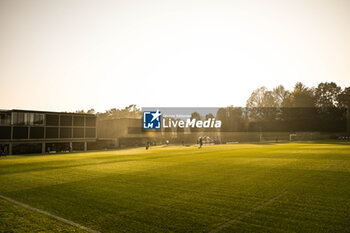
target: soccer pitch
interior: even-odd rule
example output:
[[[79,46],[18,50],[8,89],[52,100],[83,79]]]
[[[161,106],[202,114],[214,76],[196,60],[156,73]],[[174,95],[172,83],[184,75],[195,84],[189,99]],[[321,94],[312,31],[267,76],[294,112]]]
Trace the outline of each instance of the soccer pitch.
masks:
[[[99,232],[350,232],[350,144],[332,142],[324,143],[306,142],[304,143],[256,144],[245,144],[205,146],[200,150],[196,147],[164,146],[151,147],[149,151],[141,148],[110,151],[47,155],[11,156],[0,158],[0,195],[71,221]],[[36,232],[40,231],[85,232],[80,228],[73,226],[0,198],[0,232]]]

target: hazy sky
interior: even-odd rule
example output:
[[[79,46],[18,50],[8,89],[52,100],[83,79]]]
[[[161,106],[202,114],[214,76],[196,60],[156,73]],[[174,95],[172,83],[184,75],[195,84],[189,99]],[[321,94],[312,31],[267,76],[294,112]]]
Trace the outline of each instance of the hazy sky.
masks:
[[[350,86],[350,0],[344,0],[234,0],[228,1],[214,0],[210,1],[176,0],[139,1],[133,0],[118,1],[30,0],[0,0],[0,108],[10,109],[14,108],[67,111],[94,108],[99,111],[115,107],[123,107],[130,104],[136,104],[140,107],[147,106],[226,106],[231,104],[242,107],[253,90],[264,85],[270,88],[281,84],[290,89],[299,80],[312,87],[320,82],[333,81],[342,86]]]

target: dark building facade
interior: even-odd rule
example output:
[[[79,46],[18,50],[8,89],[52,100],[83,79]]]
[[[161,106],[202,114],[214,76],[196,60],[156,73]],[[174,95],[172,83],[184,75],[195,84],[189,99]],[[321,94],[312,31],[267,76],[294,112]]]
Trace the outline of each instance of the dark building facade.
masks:
[[[56,151],[63,151],[82,150],[86,151],[88,148],[88,143],[92,143],[96,141],[96,115],[92,114],[69,113],[61,112],[51,112],[23,110],[0,110],[0,154],[6,154],[35,153],[42,153]]]

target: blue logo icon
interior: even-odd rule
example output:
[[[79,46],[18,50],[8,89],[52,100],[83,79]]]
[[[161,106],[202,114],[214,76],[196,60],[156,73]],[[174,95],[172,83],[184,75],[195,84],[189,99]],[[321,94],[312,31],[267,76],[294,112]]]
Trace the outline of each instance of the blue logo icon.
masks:
[[[158,109],[157,111],[144,111],[143,114],[143,128],[146,129],[160,129],[161,127],[161,111],[160,113]]]

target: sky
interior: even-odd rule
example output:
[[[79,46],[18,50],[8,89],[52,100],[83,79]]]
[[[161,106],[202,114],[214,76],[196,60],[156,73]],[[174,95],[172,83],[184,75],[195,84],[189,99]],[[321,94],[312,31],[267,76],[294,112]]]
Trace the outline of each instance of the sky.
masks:
[[[133,103],[140,107],[152,106],[167,107],[207,107],[244,106],[252,91],[262,86],[272,88],[281,84],[291,90],[298,80],[309,86],[315,86],[321,82],[335,82],[343,88],[350,85],[350,0],[344,0],[214,0],[210,1],[180,0],[175,1],[159,0],[149,1],[129,0],[0,0],[0,109],[26,109],[58,111],[73,111],[93,108],[100,112],[112,108],[122,108]]]

